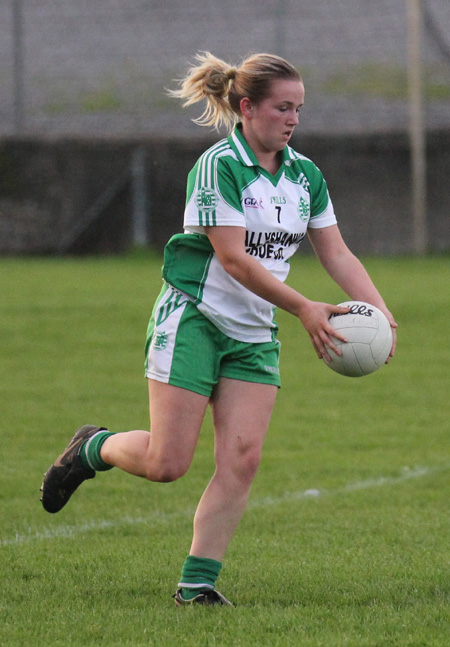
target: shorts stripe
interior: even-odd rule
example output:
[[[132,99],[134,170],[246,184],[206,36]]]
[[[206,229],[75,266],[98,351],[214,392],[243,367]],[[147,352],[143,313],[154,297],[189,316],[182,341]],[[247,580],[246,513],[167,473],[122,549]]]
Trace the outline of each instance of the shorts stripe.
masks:
[[[160,304],[160,309],[158,315],[157,322],[157,326],[163,323],[171,314],[175,310],[188,300],[184,296],[179,293],[174,292],[169,289],[167,298],[162,307]]]

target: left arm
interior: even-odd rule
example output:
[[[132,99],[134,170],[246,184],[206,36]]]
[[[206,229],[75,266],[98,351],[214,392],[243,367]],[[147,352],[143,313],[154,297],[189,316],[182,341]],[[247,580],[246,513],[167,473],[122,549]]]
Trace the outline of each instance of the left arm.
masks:
[[[318,229],[309,229],[308,232],[310,241],[319,260],[324,268],[335,282],[354,300],[364,301],[378,307],[387,317],[392,328],[393,336],[393,343],[389,358],[394,355],[396,343],[396,331],[397,325],[394,318],[361,262],[348,248],[341,235],[337,224],[329,227]]]

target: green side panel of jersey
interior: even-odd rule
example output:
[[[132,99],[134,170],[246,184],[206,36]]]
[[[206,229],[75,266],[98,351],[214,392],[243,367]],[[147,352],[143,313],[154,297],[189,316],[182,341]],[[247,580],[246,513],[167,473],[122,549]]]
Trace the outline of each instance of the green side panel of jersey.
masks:
[[[312,217],[320,215],[325,211],[329,203],[329,197],[326,183],[321,172],[314,163],[308,160],[304,165],[306,176],[310,184],[311,206],[311,211]]]
[[[168,242],[164,251],[164,262],[162,274],[165,281],[194,299],[196,305],[202,301],[203,290],[211,261],[214,254],[214,250],[207,236],[198,234],[175,234]]]

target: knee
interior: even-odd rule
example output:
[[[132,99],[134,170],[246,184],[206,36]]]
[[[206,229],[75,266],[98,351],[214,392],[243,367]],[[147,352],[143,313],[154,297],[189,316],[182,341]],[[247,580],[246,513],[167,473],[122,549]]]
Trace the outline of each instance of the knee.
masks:
[[[245,474],[247,479],[251,482],[255,477],[259,467],[261,459],[261,452],[258,450],[254,450],[246,453],[243,459],[241,467],[243,474]]]
[[[261,456],[260,448],[249,447],[242,451],[236,456],[234,458],[230,468],[231,473],[233,474],[241,486],[250,486],[254,479],[258,470],[260,464]]]
[[[155,482],[166,483],[173,482],[185,475],[188,470],[189,466],[182,463],[177,463],[170,461],[154,461],[148,465],[146,470],[145,477],[148,480]]]

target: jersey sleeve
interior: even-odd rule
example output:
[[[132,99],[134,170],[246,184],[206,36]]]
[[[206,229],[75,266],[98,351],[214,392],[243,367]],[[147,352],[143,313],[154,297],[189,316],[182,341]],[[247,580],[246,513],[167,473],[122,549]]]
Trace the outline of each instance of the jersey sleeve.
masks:
[[[318,167],[312,164],[308,179],[309,180],[311,196],[311,214],[308,226],[310,228],[321,228],[330,226],[337,223],[333,205],[330,198],[326,182],[321,172]]]
[[[239,186],[226,154],[221,154],[220,150],[210,150],[202,155],[188,176],[187,197],[184,218],[184,227],[189,231],[201,232],[205,226],[236,226],[247,227],[241,201]]]

